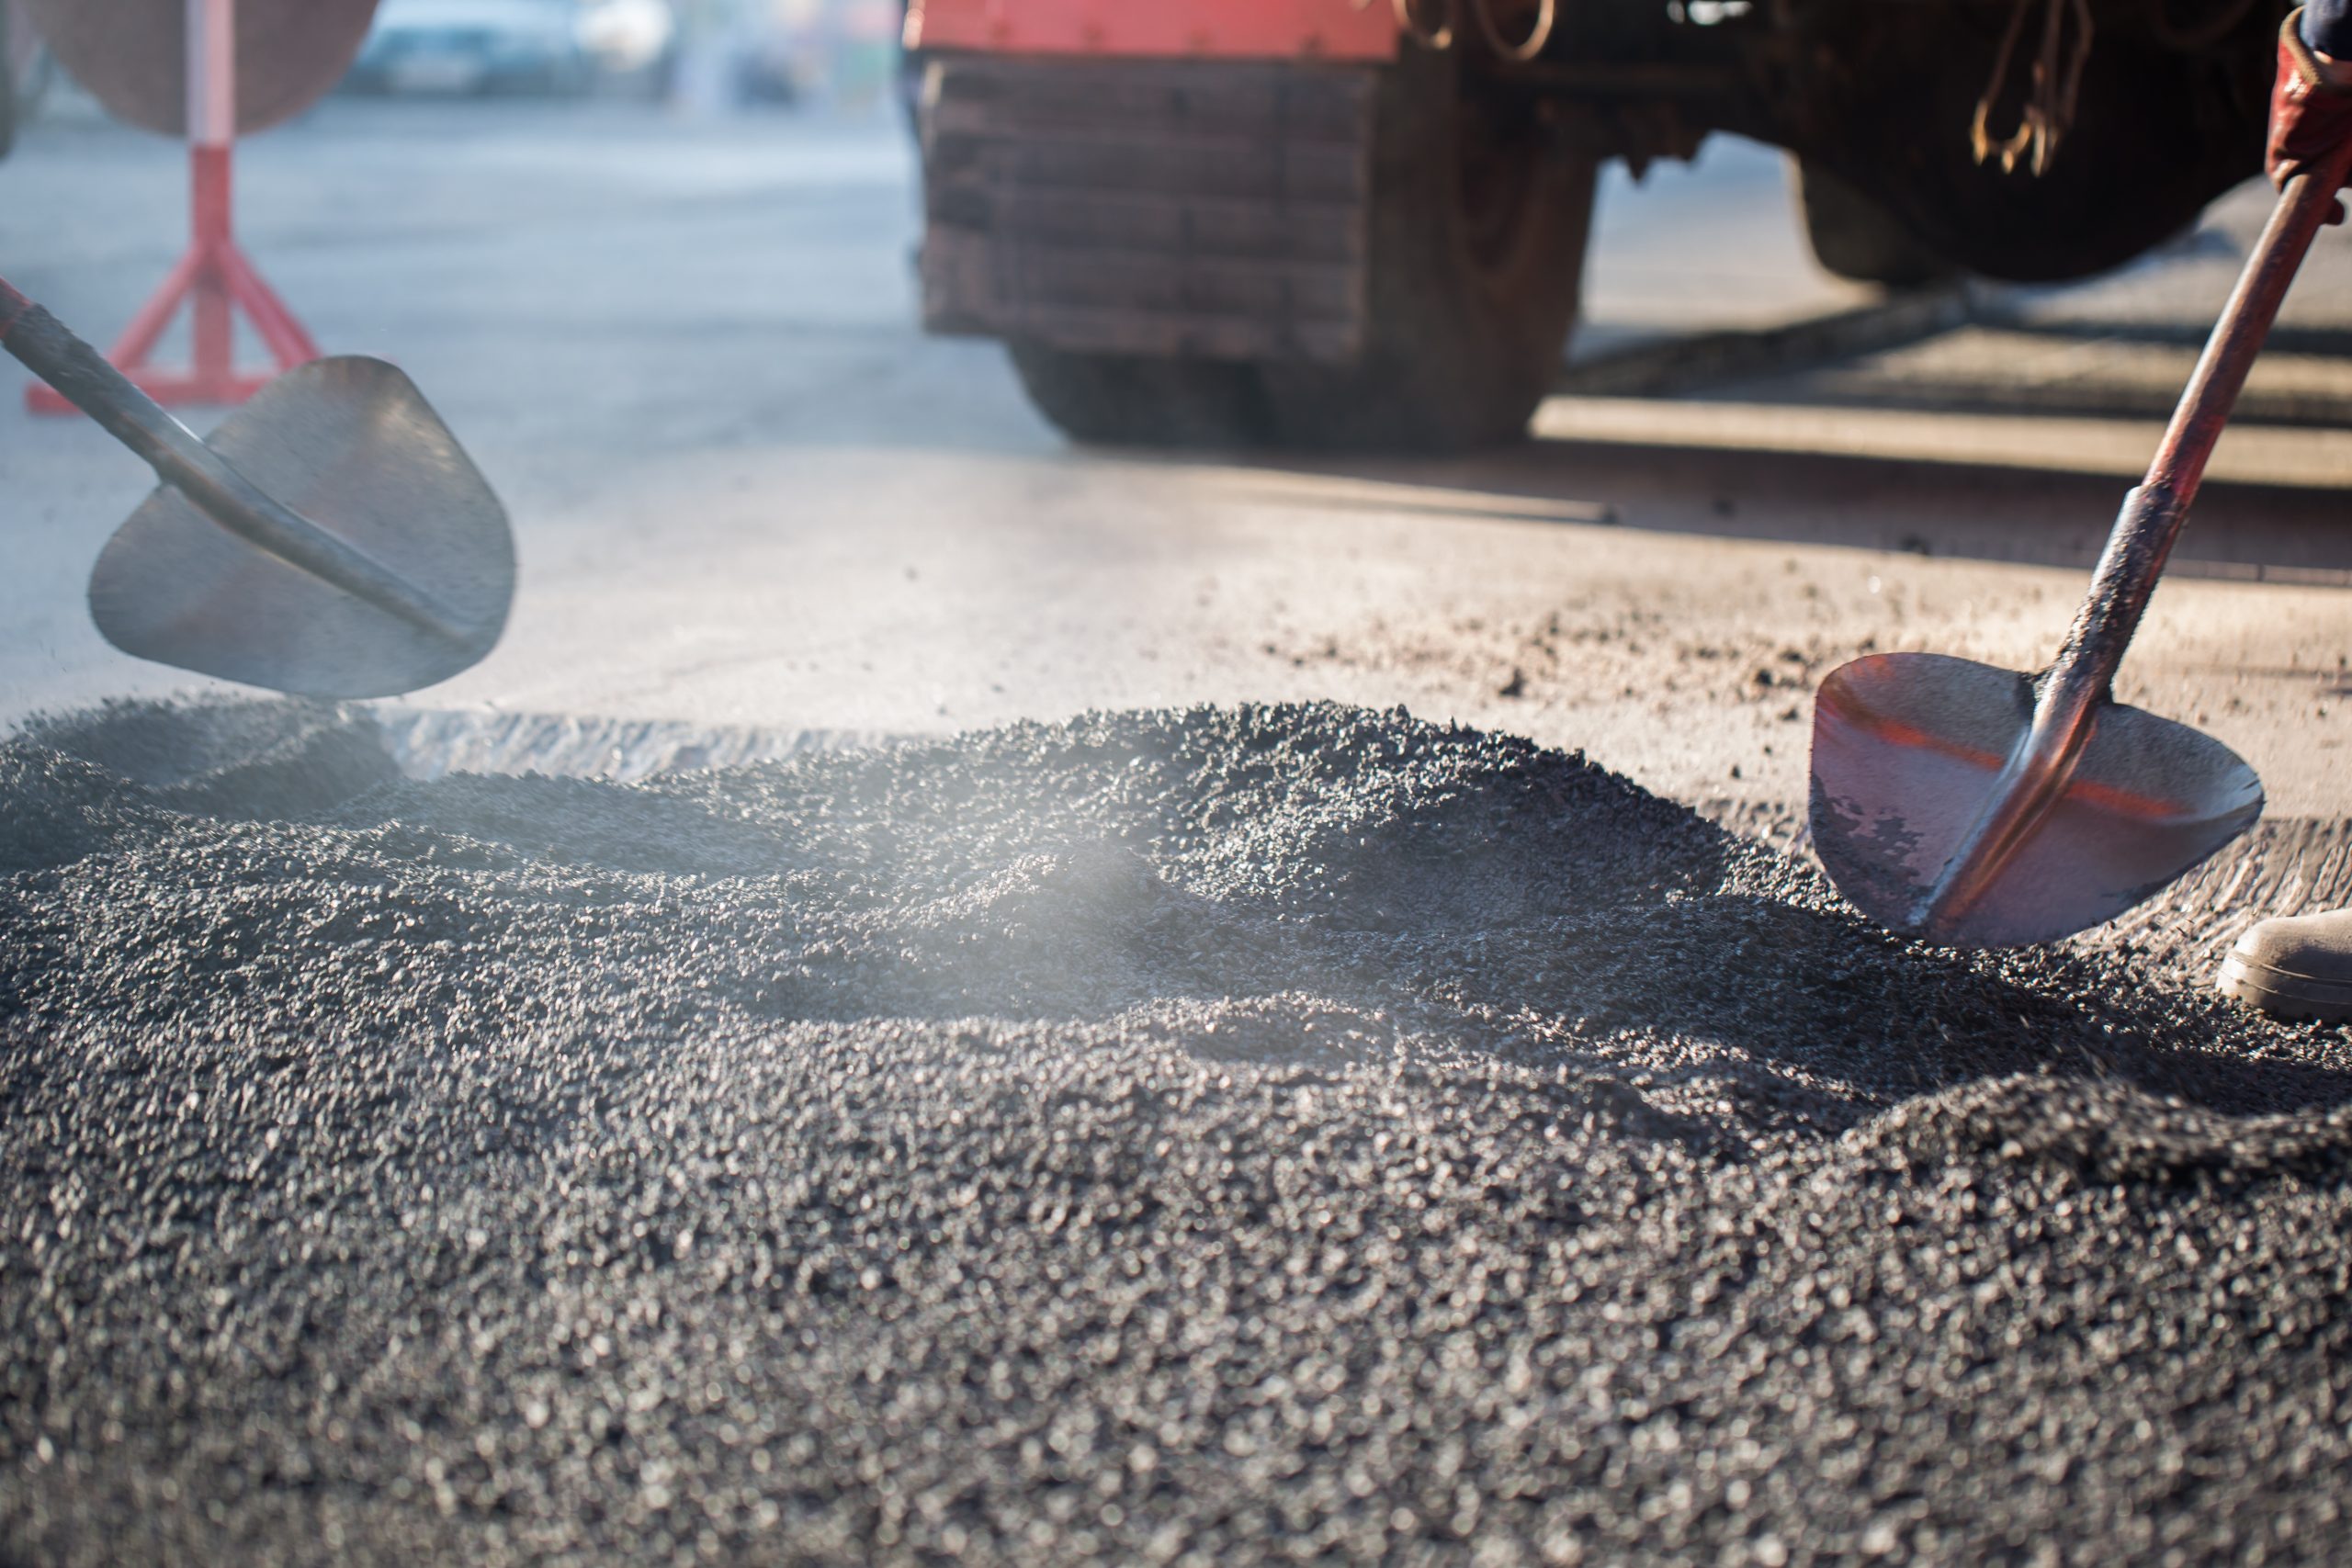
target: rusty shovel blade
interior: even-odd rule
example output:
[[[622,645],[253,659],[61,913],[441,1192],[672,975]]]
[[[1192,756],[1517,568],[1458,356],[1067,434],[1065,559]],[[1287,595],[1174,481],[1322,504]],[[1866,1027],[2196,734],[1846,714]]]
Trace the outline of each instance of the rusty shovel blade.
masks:
[[[2229,748],[2192,728],[2110,701],[2090,710],[2086,737],[2034,815],[1964,897],[1949,897],[1950,872],[2016,777],[2012,761],[2026,753],[2034,728],[2038,691],[2030,677],[1973,661],[1922,652],[1870,656],[1837,669],[1819,690],[1814,723],[1811,819],[1816,852],[1837,888],[1864,915],[1895,931],[1953,947],[2002,947],[2052,941],[2115,918],[2212,854],[2256,820],[2264,791],[2254,771]]]
[[[2264,795],[2255,772],[2224,745],[2191,728],[2111,701],[2112,682],[2187,518],[2212,450],[2300,264],[2352,174],[2352,138],[2346,138],[2315,165],[2292,172],[2191,377],[2142,484],[2127,493],[2076,618],[2052,664],[2035,677],[1953,658],[1915,652],[1866,657],[1834,671],[1816,696],[1810,816],[1816,852],[1834,884],[1861,913],[1894,930],[1951,946],[1997,948],[2054,940],[2116,918],[2222,848],[2259,817]]]

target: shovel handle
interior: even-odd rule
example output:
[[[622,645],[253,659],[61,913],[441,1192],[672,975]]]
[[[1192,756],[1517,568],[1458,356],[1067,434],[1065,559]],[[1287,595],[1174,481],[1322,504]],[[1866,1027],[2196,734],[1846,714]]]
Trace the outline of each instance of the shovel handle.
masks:
[[[2109,701],[2113,676],[2149,603],[2233,407],[2310,245],[2335,205],[2335,194],[2352,170],[2352,139],[2289,181],[2194,370],[2143,483],[2129,492],[2095,572],[2090,590],[2058,657],[2041,679],[2030,726],[1994,784],[1986,806],[1910,914],[1911,929],[1931,932],[1951,930],[1983,895],[2064,793]]]
[[[2142,484],[2128,493],[2095,573],[2090,592],[2052,670],[2044,701],[2068,688],[2084,711],[2108,695],[2112,677],[2136,629],[2188,513],[2214,447],[2305,255],[2335,205],[2336,193],[2352,173],[2352,139],[2289,180],[2211,335]]]
[[[467,646],[472,640],[457,617],[440,601],[354,545],[311,522],[264,491],[153,400],[93,347],[0,277],[0,345],[150,465],[163,481],[181,493],[211,521],[285,562],[454,645]]]

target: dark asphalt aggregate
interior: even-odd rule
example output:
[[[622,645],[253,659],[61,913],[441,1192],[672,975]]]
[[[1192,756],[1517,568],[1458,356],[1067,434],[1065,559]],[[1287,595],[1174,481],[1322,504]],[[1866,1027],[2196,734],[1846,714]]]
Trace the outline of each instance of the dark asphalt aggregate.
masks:
[[[1329,706],[1103,716],[626,785],[534,776],[399,777],[364,714],[259,704],[118,708],[42,726],[0,747],[0,1551],[7,1563],[883,1562],[2352,1562],[2352,1058],[2344,1032],[2267,1024],[2118,944],[1964,957],[1894,941],[1845,913],[1815,870],[1569,756],[1519,740]]]

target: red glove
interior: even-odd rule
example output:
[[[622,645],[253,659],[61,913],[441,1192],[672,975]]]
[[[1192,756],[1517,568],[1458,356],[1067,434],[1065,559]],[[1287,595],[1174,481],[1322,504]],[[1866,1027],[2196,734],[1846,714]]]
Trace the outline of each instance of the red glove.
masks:
[[[2304,40],[2300,30],[2303,11],[2299,7],[2288,15],[2279,37],[2278,72],[2272,95],[2267,166],[2273,182],[2282,187],[2292,175],[2340,149],[2352,136],[2352,62],[2320,58]],[[2329,222],[2341,222],[2343,216],[2340,205]]]

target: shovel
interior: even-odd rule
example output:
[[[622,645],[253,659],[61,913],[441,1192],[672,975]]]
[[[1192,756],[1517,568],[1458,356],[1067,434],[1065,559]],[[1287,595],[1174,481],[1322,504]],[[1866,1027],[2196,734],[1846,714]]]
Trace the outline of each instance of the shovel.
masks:
[[[1813,741],[1810,818],[1816,851],[1834,885],[1864,915],[1895,931],[1951,947],[2007,947],[2051,941],[2114,919],[2226,845],[2260,816],[2264,793],[2254,771],[2223,744],[2189,727],[2111,701],[2111,681],[2180,531],[2215,443],[2303,256],[2331,210],[2352,160],[2350,143],[2289,182],[2199,360],[2143,482],[2127,495],[2082,607],[2055,661],[2037,677],[1925,652],[1867,656],[1826,677],[1817,696]]]
[[[102,635],[123,652],[224,679],[304,695],[341,699],[394,695],[445,680],[475,664],[499,639],[512,598],[515,564],[504,511],[485,480],[403,373],[380,360],[354,356],[315,360],[277,378],[202,441],[46,311],[0,279],[0,344],[153,468],[164,484],[127,519],[102,551],[89,586],[90,609]]]

